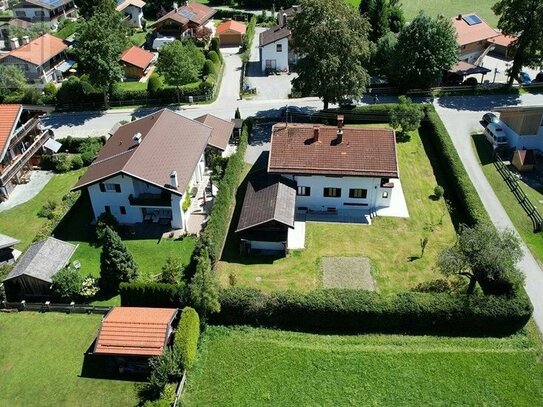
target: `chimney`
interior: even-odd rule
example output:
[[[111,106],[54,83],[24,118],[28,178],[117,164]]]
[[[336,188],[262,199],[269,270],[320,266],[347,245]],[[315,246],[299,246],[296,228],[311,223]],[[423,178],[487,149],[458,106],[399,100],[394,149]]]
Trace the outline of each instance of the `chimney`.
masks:
[[[171,170],[173,171],[170,174],[170,186],[174,188],[174,189],[178,189],[179,185],[177,172],[175,170]]]
[[[344,124],[344,115],[338,115],[337,118],[337,124],[338,130],[341,130],[343,128]]]
[[[298,12],[299,10],[299,5],[293,5],[292,7],[295,12]]]
[[[133,136],[133,140],[135,145],[139,145],[141,143],[142,135],[142,134],[138,132],[139,133],[137,133]]]
[[[458,14],[457,19],[458,21],[462,20],[462,14]]]
[[[282,26],[286,26],[287,24],[287,15],[288,14],[284,13],[283,12],[281,20],[281,24]]]
[[[340,129],[338,129],[337,132],[336,145],[342,144],[343,140],[343,131]]]
[[[13,50],[19,48],[19,41],[17,37],[14,37],[10,39],[10,46],[11,50]]]
[[[22,44],[28,44],[30,43],[30,39],[29,36],[23,36],[22,39]]]
[[[313,142],[319,142],[319,136],[320,130],[319,126],[315,125],[313,128]]]
[[[176,13],[178,10],[178,4],[177,2],[173,2],[173,8],[175,11]]]

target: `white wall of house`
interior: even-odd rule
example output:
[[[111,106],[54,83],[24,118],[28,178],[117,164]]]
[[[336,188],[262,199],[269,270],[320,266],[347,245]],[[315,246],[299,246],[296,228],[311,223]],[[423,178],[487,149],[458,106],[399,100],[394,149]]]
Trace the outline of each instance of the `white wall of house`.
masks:
[[[130,15],[131,19],[127,19],[127,22],[128,26],[133,27],[142,28],[143,13],[142,9],[133,5],[131,5],[127,7],[121,12],[125,15]]]
[[[373,210],[390,206],[391,198],[393,192],[393,188],[381,188],[381,178],[357,177],[339,177],[315,175],[315,176],[284,175],[285,177],[296,180],[298,187],[298,194],[296,200],[296,207],[306,207],[312,210],[325,211],[329,208],[335,208],[339,210],[357,210],[366,211]],[[341,188],[341,195],[338,197],[324,197],[324,188]],[[359,189],[366,190],[366,198],[350,198],[350,189]],[[310,196],[305,196],[300,195],[300,187],[310,187]],[[392,178],[389,182],[393,182]]]
[[[14,7],[13,12],[14,16],[18,18],[27,18],[34,19],[32,18],[40,19],[49,20],[50,16],[50,10],[45,9],[40,7],[30,8],[20,8]]]
[[[267,68],[276,69],[280,71],[288,71],[289,67],[289,57],[288,38],[284,38],[273,43],[267,45],[260,48],[261,66],[262,71],[265,71]]]

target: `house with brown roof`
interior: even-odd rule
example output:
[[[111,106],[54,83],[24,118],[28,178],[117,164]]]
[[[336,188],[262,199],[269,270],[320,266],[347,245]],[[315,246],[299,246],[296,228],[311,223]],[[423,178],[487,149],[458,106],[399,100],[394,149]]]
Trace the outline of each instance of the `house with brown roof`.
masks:
[[[0,201],[7,199],[18,184],[26,183],[28,179],[28,174],[39,162],[39,157],[44,148],[54,149],[55,147],[49,145],[53,135],[51,131],[41,127],[39,117],[19,104],[0,104]]]
[[[78,181],[72,190],[87,189],[89,194],[95,219],[104,212],[113,214],[121,224],[150,222],[168,225],[175,229],[186,230],[186,224],[190,215],[189,211],[183,210],[183,200],[191,200],[191,189],[204,183],[205,162],[204,151],[212,134],[213,129],[207,125],[185,117],[168,109],[163,109],[117,128],[103,147],[84,175]]]
[[[67,59],[66,52],[65,52],[69,45],[61,39],[49,34],[46,34],[36,39],[32,40],[25,39],[29,41],[21,46],[16,42],[16,48],[7,54],[0,57],[0,64],[17,66],[22,70],[30,81],[40,84],[45,84],[51,82],[58,82],[62,80],[64,74],[70,69],[74,62]]]
[[[188,3],[183,6],[175,8],[150,25],[153,29],[155,37],[173,37],[179,39],[191,38],[205,27],[214,32],[213,16],[217,13],[215,9],[199,3]]]
[[[125,20],[128,26],[136,28],[142,28],[143,14],[143,7],[147,4],[142,0],[116,0],[116,11],[121,12],[125,16]]]
[[[153,53],[133,45],[132,47],[124,51],[120,58],[120,61],[124,68],[125,77],[131,79],[140,79],[147,75],[157,59],[157,56]]]
[[[246,25],[240,22],[233,20],[226,20],[217,26],[216,31],[216,36],[219,38],[221,46],[240,46],[246,31]]]
[[[220,155],[223,157],[227,157],[235,151],[231,148],[229,149],[231,139],[232,139],[235,123],[233,122],[222,119],[210,114],[208,114],[195,118],[194,120],[198,121],[212,128],[211,138],[209,139],[207,148],[211,155]]]
[[[53,24],[57,24],[60,19],[77,17],[77,8],[74,0],[24,0],[12,7],[14,16],[32,22],[50,22]]]
[[[456,32],[459,58],[459,60],[473,64],[478,65],[480,57],[485,55],[493,49],[492,39],[501,35],[495,30],[487,24],[484,20],[474,13],[461,14],[451,19]]]

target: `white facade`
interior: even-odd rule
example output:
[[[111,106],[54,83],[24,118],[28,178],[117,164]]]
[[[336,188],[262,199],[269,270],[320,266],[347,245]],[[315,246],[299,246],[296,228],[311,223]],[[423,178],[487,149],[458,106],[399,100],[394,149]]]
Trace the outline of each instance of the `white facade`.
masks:
[[[298,186],[298,191],[296,199],[296,209],[305,208],[316,211],[343,210],[358,210],[368,212],[372,212],[378,209],[389,207],[394,188],[389,186],[383,186],[384,183],[394,184],[395,179],[381,178],[347,176],[343,177],[339,176],[330,176],[314,175],[312,176],[288,175],[282,174],[287,178],[295,180]],[[338,197],[326,196],[325,189],[335,187],[335,193]]]
[[[142,8],[134,6],[135,5],[130,5],[121,11],[127,17],[131,17],[126,19],[128,26],[132,27],[141,28],[142,28],[143,13]]]
[[[288,38],[284,38],[261,47],[260,48],[260,52],[261,68],[263,72],[267,69],[289,72],[289,55]]]

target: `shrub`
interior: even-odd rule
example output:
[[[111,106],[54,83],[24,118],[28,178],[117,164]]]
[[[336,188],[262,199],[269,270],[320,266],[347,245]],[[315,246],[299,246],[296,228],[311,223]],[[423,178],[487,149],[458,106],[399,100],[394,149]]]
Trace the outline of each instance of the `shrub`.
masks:
[[[147,90],[150,95],[154,95],[163,85],[162,79],[161,78],[158,74],[154,73],[150,76],[150,77],[148,81],[147,88]]]
[[[97,219],[96,230],[96,234],[97,240],[101,242],[104,238],[105,234],[105,231],[108,227],[117,233],[120,233],[120,224],[113,214],[105,212],[99,215]]]
[[[183,286],[171,284],[152,282],[133,282],[129,283],[120,283],[120,294],[122,306],[129,306],[179,308],[184,304],[184,297]]]
[[[71,156],[71,169],[74,170],[82,168],[84,165],[83,159],[82,158],[80,154],[76,154]]]
[[[221,65],[221,61],[219,56],[217,52],[213,50],[210,50],[207,55],[207,59],[212,61],[216,66],[220,66]]]
[[[179,353],[180,359],[184,368],[188,369],[192,368],[197,352],[197,347],[200,334],[200,320],[198,314],[193,308],[185,307],[182,311],[180,321],[176,333],[174,341],[174,350]]]
[[[40,156],[40,158],[39,167],[43,170],[51,171],[54,170],[55,165],[53,155],[51,154],[44,154]]]
[[[64,173],[69,171],[72,169],[71,165],[71,155],[66,153],[58,153],[53,156],[54,168],[55,172],[60,173]]]
[[[44,203],[44,204],[38,213],[38,216],[44,218],[53,219],[54,216],[54,212],[58,205],[57,201],[49,200]]]
[[[138,273],[138,267],[134,260],[132,255],[121,240],[118,234],[107,226],[104,232],[103,245],[100,257],[100,286],[105,292],[114,293],[119,291],[119,284],[122,282],[129,282],[135,279]]]
[[[179,259],[174,257],[170,256],[166,260],[166,262],[161,270],[160,282],[170,284],[176,284],[180,279],[183,270],[185,266],[180,263]]]
[[[67,267],[59,271],[53,276],[51,289],[53,298],[57,301],[65,302],[76,301],[79,297],[82,288],[83,278],[78,271]]]
[[[473,77],[469,77],[464,81],[463,85],[466,86],[476,87],[478,84],[478,83],[477,79]]]
[[[97,284],[97,280],[91,275],[87,275],[82,281],[80,295],[84,298],[89,299],[87,298],[92,298],[98,293],[99,289]]]
[[[179,355],[175,352],[166,348],[160,356],[152,358],[149,363],[151,368],[151,373],[149,377],[149,381],[140,387],[139,394],[140,399],[151,401],[158,400],[164,392],[166,387],[170,381],[177,380],[182,376]]]
[[[434,197],[438,200],[442,198],[444,194],[444,189],[442,186],[438,185],[434,188]]]
[[[202,74],[205,78],[209,75],[218,75],[218,69],[214,63],[209,59],[207,59],[204,64]]]

